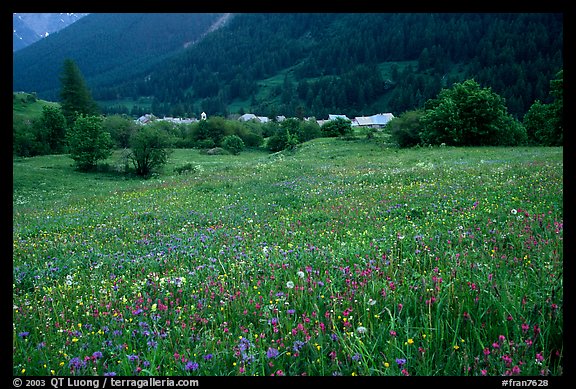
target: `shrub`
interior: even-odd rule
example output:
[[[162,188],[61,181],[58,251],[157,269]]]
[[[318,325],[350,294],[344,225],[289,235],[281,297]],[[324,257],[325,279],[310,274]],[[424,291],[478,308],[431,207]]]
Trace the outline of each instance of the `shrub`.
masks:
[[[239,136],[235,135],[228,135],[223,138],[222,143],[222,148],[226,149],[228,151],[232,154],[237,155],[243,150],[244,150],[245,146],[244,142]]]

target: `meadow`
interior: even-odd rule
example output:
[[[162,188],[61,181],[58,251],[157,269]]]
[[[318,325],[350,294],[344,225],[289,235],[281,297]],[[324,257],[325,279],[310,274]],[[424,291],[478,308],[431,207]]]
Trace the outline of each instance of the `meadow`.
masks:
[[[399,150],[366,142],[321,138],[305,143],[293,152],[244,151],[239,155],[204,156],[196,150],[174,150],[162,173],[146,181],[107,173],[84,174],[74,171],[67,156],[45,156],[13,160],[13,374],[41,376],[95,375],[150,376],[563,376],[563,149],[547,147],[422,148]],[[191,162],[196,168],[187,174],[175,174],[174,168]]]

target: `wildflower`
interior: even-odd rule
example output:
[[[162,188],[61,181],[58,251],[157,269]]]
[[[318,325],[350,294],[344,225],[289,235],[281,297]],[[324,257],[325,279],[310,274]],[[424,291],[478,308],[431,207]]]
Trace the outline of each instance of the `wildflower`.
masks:
[[[103,355],[102,352],[98,351],[95,351],[92,355],[92,356],[94,359],[98,359],[102,358]]]
[[[396,331],[392,330],[391,329],[390,334],[393,338],[394,337],[398,335],[397,334]]]
[[[209,360],[213,358],[213,355],[211,354],[206,354],[208,355],[204,355],[204,359],[207,360]]]
[[[397,358],[396,360],[396,364],[397,363],[399,367],[401,367],[406,363],[406,359],[401,358]]]
[[[196,362],[190,361],[186,364],[185,369],[187,371],[194,371],[198,369],[199,368],[199,364]]]
[[[360,334],[363,334],[367,332],[367,328],[363,326],[359,326],[356,331]]]
[[[358,361],[362,358],[361,357],[359,353],[354,354],[352,357],[351,357],[353,361]]]
[[[413,345],[414,341],[412,338],[409,338],[407,342],[407,343],[411,345],[412,343]]]
[[[512,215],[516,215],[517,214],[517,210],[516,209],[512,209],[511,212]]]
[[[86,362],[77,357],[73,357],[69,362],[69,367],[73,370],[78,370],[86,366]]]
[[[528,324],[524,323],[521,326],[523,334],[524,333],[526,333],[530,328],[530,326]]]
[[[295,342],[294,340],[293,348],[294,352],[298,352],[305,344],[305,342],[297,340]]]
[[[305,273],[303,271],[299,271],[298,270],[297,275],[299,278],[303,278],[305,277]]]
[[[541,365],[543,360],[544,359],[542,354],[541,353],[537,353],[536,356],[535,362],[537,365]]]
[[[289,281],[286,283],[286,287],[290,289],[294,288],[294,283],[293,281]]]
[[[17,335],[22,338],[26,338],[30,333],[27,331],[23,332],[21,332]]]
[[[273,348],[268,348],[266,355],[268,356],[266,357],[270,359],[278,357],[279,353],[279,351],[277,349]]]

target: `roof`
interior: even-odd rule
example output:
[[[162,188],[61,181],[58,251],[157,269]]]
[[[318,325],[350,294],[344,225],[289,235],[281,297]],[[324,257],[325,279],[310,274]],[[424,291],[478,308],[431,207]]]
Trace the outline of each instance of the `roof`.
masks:
[[[246,113],[246,114],[241,115],[238,120],[245,121],[247,121],[257,119],[256,115],[250,113]]]
[[[370,116],[361,116],[355,118],[355,122],[360,126],[371,126],[373,125],[384,126],[395,117],[392,113],[381,113]]]
[[[328,116],[328,120],[334,120],[338,118],[346,119],[347,120],[351,120],[346,115],[334,114],[329,114]]]
[[[373,124],[381,125],[385,125],[391,120],[395,117],[392,113],[381,113],[371,116]]]

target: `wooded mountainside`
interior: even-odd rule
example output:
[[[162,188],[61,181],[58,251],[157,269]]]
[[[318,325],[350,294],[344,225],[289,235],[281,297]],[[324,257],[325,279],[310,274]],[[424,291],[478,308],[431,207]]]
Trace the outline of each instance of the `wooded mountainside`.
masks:
[[[546,101],[549,95],[549,82],[563,65],[563,15],[548,13],[468,13],[381,13],[371,14],[317,13],[236,14],[223,26],[184,48],[182,42],[185,29],[195,28],[194,36],[199,39],[222,14],[145,14],[149,23],[137,23],[137,14],[111,14],[89,15],[58,34],[63,37],[50,37],[14,54],[14,90],[36,91],[41,98],[57,100],[58,76],[64,58],[57,47],[66,47],[66,55],[78,63],[96,100],[103,102],[105,112],[138,114],[150,111],[157,115],[196,116],[203,111],[211,115],[252,112],[268,116],[278,115],[326,117],[330,112],[355,116],[384,112],[399,113],[422,106],[425,101],[436,96],[440,90],[462,80],[472,78],[504,97],[510,113],[519,118],[524,115],[535,100]],[[196,21],[173,23],[174,15]],[[144,97],[150,102],[148,106],[137,106]]]
[[[13,54],[13,91],[37,92],[39,97],[48,100],[59,100],[60,77],[65,59],[73,59],[79,67],[93,91],[97,92],[101,86],[113,84],[131,79],[141,72],[199,39],[223,14],[158,14],[136,13],[92,13],[65,28]]]

